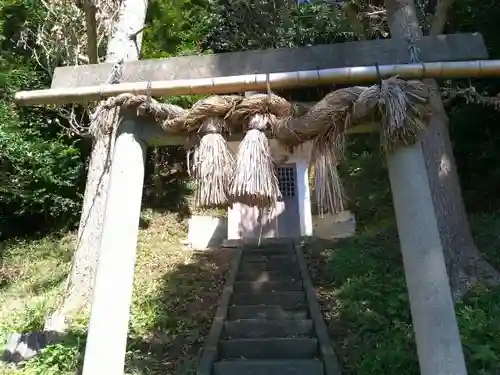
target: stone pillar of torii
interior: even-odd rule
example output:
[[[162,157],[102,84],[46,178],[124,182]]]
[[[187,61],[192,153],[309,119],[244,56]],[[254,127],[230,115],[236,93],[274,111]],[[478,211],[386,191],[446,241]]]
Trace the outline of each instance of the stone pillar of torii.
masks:
[[[131,298],[144,174],[146,144],[164,145],[182,142],[178,136],[169,135],[152,125],[149,120],[124,112],[124,119],[118,129],[113,158],[102,240],[84,364],[84,375],[123,375]],[[467,375],[446,269],[421,143],[400,148],[386,156],[409,295],[421,371],[423,375]],[[277,78],[281,72],[302,72],[323,69],[366,66],[374,64],[403,64],[409,62],[408,49],[404,40],[390,40],[368,41],[300,48],[242,52],[208,56],[191,56],[125,63],[123,76],[126,88],[130,89],[135,81],[157,81],[164,80],[165,93],[171,93],[176,84],[191,87],[188,83],[203,79],[208,92],[217,94],[217,86],[208,84],[206,79],[242,75],[274,73]],[[112,64],[57,68],[51,89],[28,98],[31,93],[20,93],[16,98],[29,104],[72,101],[77,97],[74,93],[65,97],[62,90],[86,92],[85,87],[99,85],[110,71]],[[423,62],[484,59],[488,57],[482,37],[476,33],[432,37],[423,37],[415,41]],[[238,91],[265,90],[270,81],[266,80],[242,81]],[[480,66],[489,66],[488,74],[500,74],[499,63],[493,61]],[[312,85],[310,80],[303,85]]]

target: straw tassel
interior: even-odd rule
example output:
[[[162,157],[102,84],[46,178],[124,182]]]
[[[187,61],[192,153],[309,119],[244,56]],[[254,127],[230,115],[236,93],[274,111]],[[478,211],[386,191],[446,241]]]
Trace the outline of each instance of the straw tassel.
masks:
[[[311,164],[313,165],[315,185],[316,201],[318,208],[318,213],[322,216],[326,211],[335,214],[344,211],[345,207],[345,198],[344,191],[338,171],[338,167],[343,157],[345,138],[343,134],[335,134],[335,129],[331,128],[315,140],[311,152]]]
[[[429,87],[420,81],[405,81],[397,77],[393,77],[382,81],[380,85],[374,85],[365,89],[358,98],[354,106],[353,114],[354,118],[378,117],[381,122],[380,136],[381,148],[384,152],[389,152],[401,146],[406,147],[418,141],[426,130],[431,109],[430,102],[431,92]]]
[[[190,167],[190,172],[196,183],[195,202],[198,207],[211,208],[228,207],[229,187],[234,171],[234,159],[226,141],[221,132],[224,127],[224,120],[219,117],[210,117],[204,119],[198,131],[201,136],[200,142],[194,147],[192,163]]]
[[[276,173],[276,169],[275,162],[272,156],[269,141],[264,132],[268,126],[269,117],[265,114],[255,114],[250,118],[248,126],[249,129],[239,146],[237,155],[236,170],[232,185],[231,191],[232,201],[242,203],[250,206],[265,207],[270,206],[281,198],[281,194]]]

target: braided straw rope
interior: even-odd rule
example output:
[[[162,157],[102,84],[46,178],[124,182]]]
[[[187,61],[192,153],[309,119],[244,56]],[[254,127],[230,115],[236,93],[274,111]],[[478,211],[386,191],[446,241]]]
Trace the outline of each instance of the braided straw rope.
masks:
[[[98,129],[111,108],[120,107],[135,109],[138,116],[151,115],[164,130],[184,135],[188,138],[196,137],[192,174],[202,191],[197,192],[200,205],[217,206],[237,201],[261,207],[272,205],[280,196],[274,165],[266,133],[275,137],[280,144],[292,150],[297,146],[307,141],[313,141],[311,159],[316,175],[318,203],[331,212],[337,212],[344,208],[343,190],[337,172],[337,166],[342,160],[346,133],[348,129],[366,122],[381,121],[381,149],[388,153],[398,147],[409,145],[419,140],[427,125],[431,109],[430,101],[431,89],[420,81],[407,81],[393,77],[369,87],[354,86],[333,91],[307,111],[298,114],[297,107],[283,98],[273,94],[258,94],[247,97],[234,95],[212,96],[197,102],[189,110],[167,103],[160,103],[143,95],[123,94],[103,102],[92,119],[91,128]],[[247,132],[239,147],[235,170],[234,161],[223,137],[228,134]],[[216,132],[206,132],[209,123],[219,127]]]

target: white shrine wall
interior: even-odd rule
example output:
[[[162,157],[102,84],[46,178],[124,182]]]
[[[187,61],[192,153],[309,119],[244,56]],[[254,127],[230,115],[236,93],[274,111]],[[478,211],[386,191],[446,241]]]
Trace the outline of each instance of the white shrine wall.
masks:
[[[327,214],[323,215],[312,215],[311,204],[311,193],[309,181],[309,156],[312,144],[308,142],[298,147],[292,155],[279,146],[275,140],[270,140],[271,151],[278,165],[293,163],[296,168],[296,191],[298,203],[298,214],[300,218],[300,236],[311,236],[326,239],[339,238],[353,235],[355,231],[355,222],[354,217],[348,210],[336,215]],[[226,218],[222,217],[218,218],[207,216],[194,216],[189,220],[188,244],[195,249],[205,249],[218,246],[226,239],[240,239],[241,205],[237,203],[228,209]],[[229,141],[228,145],[235,158],[240,143],[239,141]]]
[[[276,140],[270,138],[271,153],[278,166],[286,164],[295,164],[296,172],[296,187],[297,203],[300,226],[300,232],[298,236],[313,236],[313,227],[311,211],[310,191],[308,179],[308,162],[311,144],[309,142],[298,147],[292,155],[286,150],[280,146]],[[240,224],[242,216],[241,214],[243,205],[237,203],[228,209],[228,239],[235,239],[240,238]],[[227,143],[231,151],[236,156],[240,142],[232,141]],[[281,212],[278,206],[276,212]]]

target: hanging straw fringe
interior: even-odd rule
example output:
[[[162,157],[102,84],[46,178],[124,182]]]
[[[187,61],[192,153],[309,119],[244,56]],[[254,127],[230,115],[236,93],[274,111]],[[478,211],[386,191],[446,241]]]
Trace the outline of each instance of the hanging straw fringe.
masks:
[[[194,179],[197,186],[195,196],[196,205],[200,207],[211,208],[217,208],[227,206],[228,202],[228,196],[230,183],[234,172],[234,158],[230,151],[226,141],[221,132],[224,127],[224,120],[219,117],[210,117],[203,120],[198,132],[202,136],[199,142],[194,148],[192,163],[189,167],[191,175]]]
[[[427,128],[428,120],[431,112],[430,101],[431,92],[429,87],[420,81],[405,81],[395,77],[382,81],[381,85],[375,85],[365,89],[356,102],[354,108],[353,116],[359,119],[370,117],[380,118],[382,127],[381,132],[381,147],[385,152],[389,152],[400,146],[408,146],[418,141]]]
[[[345,209],[345,200],[344,193],[337,168],[344,156],[344,152],[346,131],[352,126],[351,119],[351,113],[356,102],[365,89],[361,87],[357,86],[341,89],[327,95],[300,118],[288,119],[280,123],[276,131],[278,139],[286,146],[296,146],[307,140],[312,140],[310,163],[315,176],[315,184],[316,202],[318,206],[318,211],[322,214],[326,212],[337,213]]]
[[[345,199],[344,192],[338,172],[338,166],[344,157],[345,139],[345,135],[337,131],[337,127],[330,127],[321,135],[314,140],[310,156],[310,163],[313,167],[314,175],[316,199],[316,203],[318,207],[318,211],[321,216],[326,212],[335,214],[345,210]]]
[[[268,128],[269,115],[260,114],[256,114],[251,117],[248,125],[249,129],[239,146],[238,150],[236,166],[236,172],[232,184],[231,194],[233,202],[238,202],[251,206],[266,207],[270,206],[281,198],[278,181],[275,171],[275,163],[271,153],[269,142],[264,132]]]

